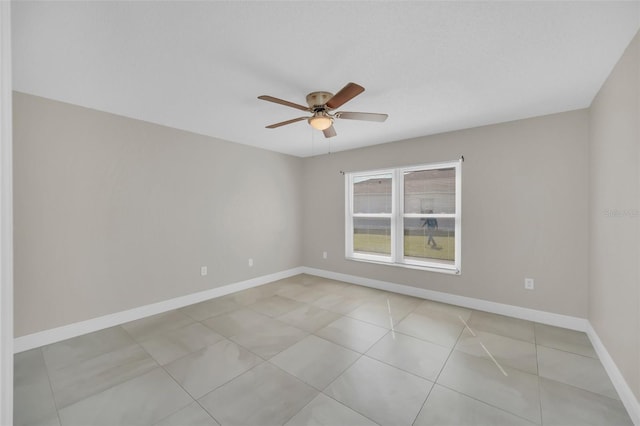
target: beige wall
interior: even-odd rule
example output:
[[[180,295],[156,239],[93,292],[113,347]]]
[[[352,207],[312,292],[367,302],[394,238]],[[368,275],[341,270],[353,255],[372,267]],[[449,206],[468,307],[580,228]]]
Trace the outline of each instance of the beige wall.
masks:
[[[301,160],[296,158],[15,92],[14,103],[15,291],[15,336],[19,336],[144,305],[291,268],[301,266]],[[208,277],[200,277],[201,265],[208,265]],[[248,268],[248,257],[254,258],[254,268]]]
[[[16,337],[302,265],[579,317],[587,316],[587,111],[577,111],[444,134],[312,158],[299,159],[19,93],[15,93]],[[462,154],[467,159],[463,166],[463,229],[462,276],[454,276],[344,260],[344,179],[339,170],[358,170],[456,159]],[[536,291],[524,291],[524,276],[536,279]],[[203,279],[199,274],[200,265],[208,265],[210,273]],[[253,268],[246,267],[249,256],[256,260]],[[328,251],[329,259],[323,260],[321,251]]]
[[[596,97],[590,110],[590,267],[589,320],[636,396],[640,399],[640,256],[640,50],[640,34],[636,36]]]
[[[306,159],[304,163],[303,262],[306,266],[497,302],[585,318],[587,314],[588,201],[587,190],[588,111],[581,110],[381,145]],[[339,172],[454,160],[465,156],[462,173],[462,276],[457,276],[344,260],[344,178]],[[524,277],[535,278],[535,291],[524,290]],[[328,251],[328,259],[322,260],[322,251]]]

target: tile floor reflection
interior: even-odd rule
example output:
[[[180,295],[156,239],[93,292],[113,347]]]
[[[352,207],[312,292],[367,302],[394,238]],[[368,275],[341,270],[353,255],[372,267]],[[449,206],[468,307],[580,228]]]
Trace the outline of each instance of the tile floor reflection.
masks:
[[[85,426],[90,425],[241,425],[245,426],[298,425],[354,426],[359,425],[421,426],[432,425],[633,425],[585,334],[531,322],[381,291],[308,275],[301,275],[15,355],[14,409],[15,425]]]

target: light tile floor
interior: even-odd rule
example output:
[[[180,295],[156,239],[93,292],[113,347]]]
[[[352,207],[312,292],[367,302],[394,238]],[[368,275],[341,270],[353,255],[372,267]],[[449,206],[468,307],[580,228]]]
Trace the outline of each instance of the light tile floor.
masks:
[[[582,333],[305,275],[301,275],[15,355],[15,425],[173,425],[178,426],[201,425],[346,425],[458,425],[633,425],[586,335]]]

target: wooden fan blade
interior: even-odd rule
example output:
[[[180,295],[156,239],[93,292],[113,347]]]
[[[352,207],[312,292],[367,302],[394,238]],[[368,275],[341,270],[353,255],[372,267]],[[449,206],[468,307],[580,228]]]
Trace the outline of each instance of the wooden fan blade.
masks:
[[[322,131],[325,137],[326,138],[330,138],[336,136],[337,134],[333,125],[330,126],[330,127]]]
[[[350,82],[337,93],[328,101],[326,102],[326,106],[331,109],[337,108],[341,106],[361,93],[365,90],[362,86],[352,82]]]
[[[267,95],[263,95],[258,97],[258,99],[259,99],[279,104],[287,106],[298,109],[304,111],[310,111],[309,107],[294,103]]]
[[[368,121],[383,122],[388,118],[388,114],[373,113],[351,112],[335,112],[335,117],[342,119],[347,119]]]
[[[306,120],[310,117],[299,117],[297,118],[281,122],[266,126],[264,127],[271,129],[275,128],[294,123],[299,121]]]

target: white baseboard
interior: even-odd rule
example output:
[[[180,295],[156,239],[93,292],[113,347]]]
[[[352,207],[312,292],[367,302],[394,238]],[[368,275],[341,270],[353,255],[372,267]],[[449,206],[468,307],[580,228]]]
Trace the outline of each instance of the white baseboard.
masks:
[[[199,292],[164,301],[131,309],[35,333],[14,338],[14,354],[118,325],[218,297],[303,273],[417,297],[533,321],[575,330],[588,332],[590,325],[586,319],[541,311],[440,292],[404,285],[307,267],[299,267]]]
[[[21,352],[100,330],[183,307],[257,286],[303,273],[303,267],[294,268],[207,290],[148,305],[99,317],[23,336],[14,339],[14,353]]]
[[[388,291],[469,308],[537,322],[569,329],[586,332],[589,326],[587,319],[542,311],[462,296],[378,280],[307,267],[302,267],[303,272],[308,274]]]
[[[587,334],[599,358],[605,369],[633,422],[635,426],[640,426],[640,403],[626,381],[602,342],[599,337],[593,326],[589,323]]]

